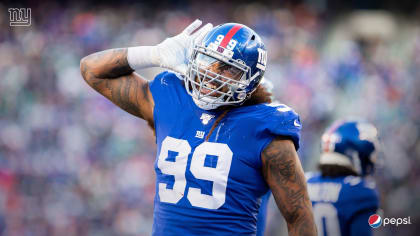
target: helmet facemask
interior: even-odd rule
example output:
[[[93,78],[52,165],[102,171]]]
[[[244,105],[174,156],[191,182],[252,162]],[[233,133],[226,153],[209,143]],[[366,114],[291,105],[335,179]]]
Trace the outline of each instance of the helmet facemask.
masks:
[[[250,68],[247,66],[241,63],[228,58],[219,52],[205,48],[201,46],[196,46],[188,66],[187,75],[185,79],[185,86],[187,91],[192,97],[195,103],[201,108],[207,110],[215,109],[221,106],[228,105],[238,105],[245,101],[247,96],[246,89],[249,84],[247,78],[250,73]]]

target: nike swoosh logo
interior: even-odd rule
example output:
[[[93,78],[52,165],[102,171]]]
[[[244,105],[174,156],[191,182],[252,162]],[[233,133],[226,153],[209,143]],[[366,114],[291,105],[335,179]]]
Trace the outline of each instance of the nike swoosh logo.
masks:
[[[301,125],[296,121],[298,120],[294,120],[294,124],[296,127],[300,127]]]

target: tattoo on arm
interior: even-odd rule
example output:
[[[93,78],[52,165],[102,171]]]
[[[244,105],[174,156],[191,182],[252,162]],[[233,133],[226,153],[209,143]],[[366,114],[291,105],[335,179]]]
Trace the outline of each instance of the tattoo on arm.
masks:
[[[121,48],[119,49],[111,49],[99,52],[97,52],[83,58],[81,64],[84,64],[86,68],[85,73],[87,69],[87,71],[91,72],[91,75],[97,78],[108,79],[116,78],[120,76],[127,75],[131,74],[134,70],[129,66],[127,59],[127,48]],[[82,74],[84,74],[83,71],[82,69]]]
[[[147,80],[143,79],[137,74],[132,72],[134,71],[129,65],[127,61],[127,49],[111,49],[104,51],[95,53],[86,57],[81,60],[81,72],[83,77],[88,84],[97,91],[106,97],[121,108],[129,113],[147,120],[153,129],[153,108],[154,104]]]
[[[277,138],[262,152],[263,170],[263,174],[266,181],[272,190],[276,203],[286,220],[288,227],[289,235],[316,235],[316,228],[313,217],[311,203],[309,199],[306,187],[306,182],[301,165],[294,147],[294,145],[290,140]]]

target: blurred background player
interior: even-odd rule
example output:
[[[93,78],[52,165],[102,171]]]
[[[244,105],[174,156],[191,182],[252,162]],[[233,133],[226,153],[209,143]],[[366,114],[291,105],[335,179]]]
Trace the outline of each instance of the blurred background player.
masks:
[[[373,173],[375,165],[378,139],[377,138],[377,130],[372,124],[361,121],[350,121],[338,121],[331,126],[322,136],[322,152],[319,163],[320,173],[308,173],[308,190],[313,206],[314,214],[318,230],[318,235],[325,236],[340,236],[372,235],[372,229],[368,223],[369,216],[376,213],[379,204],[374,182],[366,177]]]
[[[83,77],[90,86],[124,110],[147,121],[156,133],[157,153],[155,164],[156,180],[156,192],[154,210],[153,235],[256,235],[257,216],[263,196],[271,189],[278,207],[286,219],[289,235],[317,235],[306,187],[306,182],[297,153],[301,126],[298,115],[289,107],[279,104],[270,104],[270,95],[259,85],[266,69],[267,58],[266,49],[259,35],[245,25],[234,23],[218,25],[213,30],[212,23],[199,28],[202,21],[196,20],[181,33],[155,46],[143,46],[108,50],[92,54],[83,58],[80,66]],[[170,70],[159,74],[149,82],[134,72],[134,68],[154,67],[162,67]]]

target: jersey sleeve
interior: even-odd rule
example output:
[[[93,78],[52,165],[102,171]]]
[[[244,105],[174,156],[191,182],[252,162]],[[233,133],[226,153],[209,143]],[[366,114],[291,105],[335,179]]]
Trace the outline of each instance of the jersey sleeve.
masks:
[[[164,71],[156,76],[150,83],[149,86],[151,92],[154,100],[155,106],[157,105],[158,107],[162,106],[171,105],[179,105],[180,100],[179,92],[178,90],[182,87],[181,82],[176,75],[168,71]]]
[[[154,121],[155,130],[158,135],[162,131],[170,130],[171,125],[175,119],[182,111],[182,106],[186,103],[185,94],[185,90],[182,84],[182,82],[177,75],[171,72],[166,71],[157,75],[153,80],[149,82],[149,87],[153,97],[154,103],[153,115]]]
[[[262,133],[271,137],[270,142],[274,137],[279,136],[283,136],[291,139],[295,146],[296,150],[298,150],[299,146],[301,126],[299,115],[291,108],[283,104],[276,105],[269,105],[270,108],[266,114],[265,120],[264,124],[262,128]]]
[[[149,87],[152,94],[155,106],[154,109],[154,118],[158,118],[158,116],[169,114],[177,114],[180,110],[182,106],[185,101],[185,90],[182,84],[182,82],[177,75],[171,72],[165,71],[156,76],[149,84]]]

